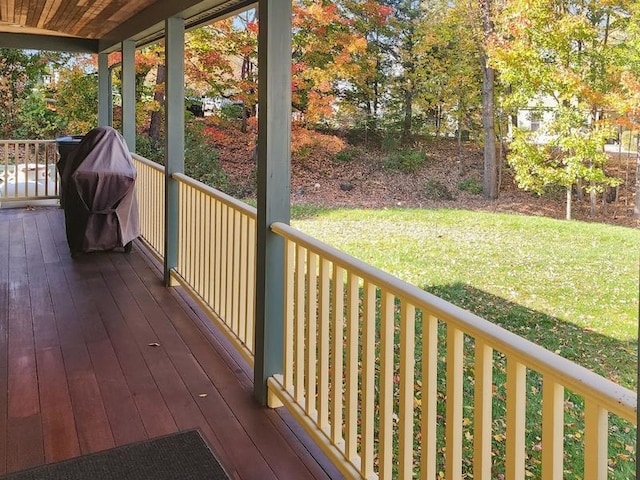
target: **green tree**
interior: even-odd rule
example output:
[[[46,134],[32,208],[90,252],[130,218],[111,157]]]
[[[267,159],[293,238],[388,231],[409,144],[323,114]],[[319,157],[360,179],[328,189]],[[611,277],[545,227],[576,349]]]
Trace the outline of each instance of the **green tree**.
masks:
[[[46,105],[43,92],[43,80],[48,71],[49,63],[54,56],[46,52],[26,51],[2,48],[0,52],[0,135],[4,138],[14,138],[27,136],[41,138],[51,134],[51,128],[55,129],[53,115],[46,112]]]
[[[60,70],[58,83],[54,96],[57,112],[65,121],[64,128],[68,134],[83,134],[95,127],[97,122],[98,84],[97,73],[88,71],[90,67],[83,62],[81,62]]]
[[[567,189],[567,219],[571,214],[571,192],[573,188],[591,193],[593,207],[596,193],[618,182],[605,174],[606,157],[603,152],[604,139],[609,135],[610,117],[604,113],[615,108],[614,92],[620,89],[620,71],[626,61],[622,39],[630,17],[629,6],[633,3],[623,0],[613,2],[597,0],[583,2],[547,0],[522,1],[515,0],[508,3],[501,15],[491,47],[491,64],[499,70],[502,80],[510,85],[512,91],[507,101],[513,109],[525,107],[535,100],[552,102],[555,118],[546,128],[547,138],[553,139],[546,145],[538,145],[532,132],[518,132],[508,160],[515,170],[522,188],[535,189],[534,184],[561,185]],[[538,168],[542,162],[546,168]],[[531,177],[539,177],[534,183]]]
[[[420,27],[422,31],[421,41],[418,45],[420,79],[424,84],[421,89],[421,96],[416,99],[416,105],[429,114],[436,136],[457,130],[459,140],[462,130],[471,131],[477,130],[481,102],[480,98],[481,94],[480,44],[477,33],[477,9],[465,2],[432,2],[427,7]],[[445,125],[453,119],[456,125]]]
[[[389,22],[389,52],[392,64],[391,69],[392,83],[389,90],[390,98],[388,105],[389,110],[397,119],[402,141],[406,142],[410,140],[414,126],[415,103],[422,93],[421,88],[424,84],[421,78],[419,45],[422,39],[424,32],[420,27],[424,15],[423,6],[424,2],[413,0],[385,0],[384,3],[393,9],[393,15]]]

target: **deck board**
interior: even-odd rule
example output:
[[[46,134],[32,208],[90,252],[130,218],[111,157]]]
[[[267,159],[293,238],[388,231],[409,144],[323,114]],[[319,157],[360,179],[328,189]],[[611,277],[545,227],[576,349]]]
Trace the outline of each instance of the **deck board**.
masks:
[[[312,457],[310,450],[319,455],[297,429],[291,427],[279,412],[259,406],[252,397],[252,378],[248,366],[190,300],[180,290],[163,288],[159,266],[137,241],[130,255],[116,252],[81,255],[71,260],[66,242],[63,212],[55,208],[0,210],[0,475],[18,470],[193,428],[200,428],[233,480],[272,479],[320,479],[341,478],[325,459]]]

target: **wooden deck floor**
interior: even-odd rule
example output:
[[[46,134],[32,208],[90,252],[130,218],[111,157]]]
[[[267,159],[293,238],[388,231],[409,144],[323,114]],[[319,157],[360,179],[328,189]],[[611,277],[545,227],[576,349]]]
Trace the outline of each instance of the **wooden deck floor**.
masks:
[[[65,240],[63,212],[56,208],[0,210],[0,475],[183,430],[200,428],[232,479],[317,479],[340,478],[336,471],[312,449],[285,413],[260,407],[251,396],[252,377],[246,366],[187,300],[175,290],[162,288],[159,270],[138,242],[130,255],[118,252],[83,255],[71,260]]]

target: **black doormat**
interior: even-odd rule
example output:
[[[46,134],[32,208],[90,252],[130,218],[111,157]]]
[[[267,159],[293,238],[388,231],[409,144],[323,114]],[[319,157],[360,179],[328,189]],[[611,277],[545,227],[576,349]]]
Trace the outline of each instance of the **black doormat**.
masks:
[[[0,478],[4,480],[210,480],[228,480],[228,477],[198,431],[194,430],[120,447],[84,456],[11,474]]]

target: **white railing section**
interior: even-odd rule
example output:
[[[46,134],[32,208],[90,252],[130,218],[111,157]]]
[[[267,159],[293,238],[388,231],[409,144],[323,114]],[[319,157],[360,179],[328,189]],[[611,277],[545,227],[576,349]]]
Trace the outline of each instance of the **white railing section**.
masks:
[[[141,235],[146,244],[157,257],[161,259],[164,255],[165,233],[165,167],[136,154],[132,154],[132,158],[137,171],[136,188],[136,195],[139,206],[139,215]]]
[[[584,402],[575,421],[584,425],[583,433],[570,439],[582,443],[578,471],[574,478],[607,479],[609,454],[607,444],[611,420],[636,425],[636,394],[502,328],[324,244],[279,222],[271,230],[286,239],[286,306],[283,374],[269,379],[270,394],[287,406],[348,478],[459,479],[466,475],[488,480],[502,477],[514,480],[529,478],[561,479],[568,460],[564,458],[569,409]]]
[[[204,307],[213,313],[213,317],[222,324],[224,331],[249,363],[253,365],[255,305],[256,209],[183,174],[174,174],[173,178],[179,182],[179,248],[176,274],[181,282]]]
[[[59,186],[56,165],[58,158],[55,140],[1,140],[0,145],[0,202],[7,202],[54,199],[58,198],[59,192]]]

